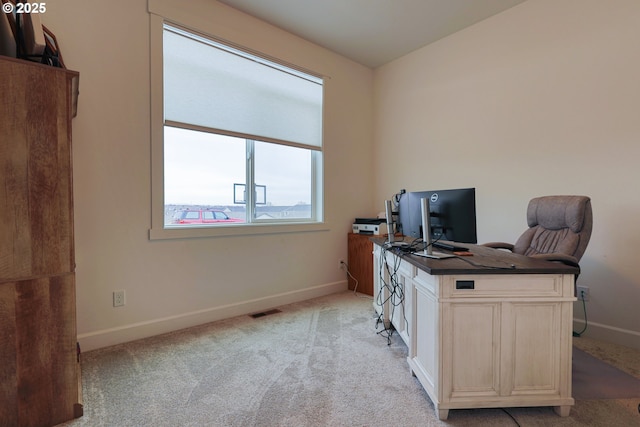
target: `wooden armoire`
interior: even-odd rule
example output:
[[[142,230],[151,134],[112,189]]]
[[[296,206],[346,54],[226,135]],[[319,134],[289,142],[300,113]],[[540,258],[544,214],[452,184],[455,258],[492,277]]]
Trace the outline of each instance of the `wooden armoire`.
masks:
[[[0,57],[0,426],[48,426],[55,425],[82,415],[79,357],[77,346],[71,139],[71,120],[75,113],[79,73],[7,57]]]

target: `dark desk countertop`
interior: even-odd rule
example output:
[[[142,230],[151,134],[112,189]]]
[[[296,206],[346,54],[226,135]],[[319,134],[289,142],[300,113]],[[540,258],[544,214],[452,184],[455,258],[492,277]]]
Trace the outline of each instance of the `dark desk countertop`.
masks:
[[[512,252],[466,243],[455,243],[456,246],[466,247],[473,256],[458,256],[454,258],[434,259],[413,255],[398,248],[387,248],[387,251],[399,255],[402,259],[432,275],[499,274],[578,274],[581,269],[558,262],[553,262],[511,253]],[[387,238],[379,237],[370,238],[374,244],[384,247]],[[407,243],[411,243],[414,239],[405,238]],[[437,251],[447,253],[448,251],[437,248]],[[402,237],[396,237],[395,241],[402,241]]]

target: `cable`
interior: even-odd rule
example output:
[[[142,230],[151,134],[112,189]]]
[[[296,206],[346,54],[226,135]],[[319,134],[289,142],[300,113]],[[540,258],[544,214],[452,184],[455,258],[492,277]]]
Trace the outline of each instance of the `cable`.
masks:
[[[355,283],[355,285],[353,291],[354,295],[361,298],[365,298],[369,299],[371,297],[363,295],[357,293],[357,289],[359,284],[359,282],[352,274],[349,270],[349,265],[345,261],[341,261],[341,264],[345,267],[348,277],[352,279]]]
[[[505,409],[503,408],[499,408],[504,412],[515,422],[518,427],[520,427],[520,425],[519,423],[513,415]]]
[[[581,299],[583,304],[584,320],[584,328],[579,332],[574,331],[573,334],[574,337],[580,337],[587,329],[588,325],[587,320],[587,316],[586,303],[584,297],[584,291],[581,291],[580,298]]]
[[[396,211],[399,206],[400,200],[402,196],[402,195],[406,193],[406,191],[405,189],[401,189],[398,193],[394,194],[394,195],[392,199],[396,208]]]
[[[383,247],[380,253],[379,264],[379,280],[380,286],[376,298],[376,305],[381,308],[381,312],[376,321],[376,329],[381,322],[385,328],[377,333],[387,339],[387,344],[391,346],[391,338],[395,329],[391,322],[395,315],[396,307],[403,306],[405,298],[403,284],[398,280],[397,273],[401,264],[401,259],[396,250],[389,250]],[[384,314],[384,305],[388,302],[390,309],[390,314],[388,312],[389,324],[385,325],[383,320]],[[387,252],[393,256],[393,266],[387,261]],[[408,321],[403,309],[403,316],[405,323],[405,327],[408,331]],[[388,296],[383,300],[384,289]],[[384,279],[388,276],[388,282]]]
[[[389,273],[389,267],[386,261],[386,254],[387,250],[383,247],[380,253],[379,264],[379,277],[380,285],[376,298],[376,305],[380,307],[381,311],[376,321],[376,330],[382,322],[383,327],[382,331],[377,332],[377,334],[387,338],[387,344],[391,346],[391,338],[393,331],[391,324],[387,325],[384,324],[384,305],[391,297],[391,288],[385,280],[384,269]],[[384,300],[382,300],[383,294],[383,290],[386,288],[389,292],[389,296]],[[393,274],[389,274],[390,280],[392,281]]]

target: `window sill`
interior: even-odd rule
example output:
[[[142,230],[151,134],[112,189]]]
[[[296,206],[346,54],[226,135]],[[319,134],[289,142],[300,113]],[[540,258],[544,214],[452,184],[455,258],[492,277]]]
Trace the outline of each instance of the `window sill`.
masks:
[[[252,224],[199,227],[190,227],[152,228],[149,231],[149,240],[160,240],[179,239],[202,238],[229,237],[242,236],[261,235],[308,232],[329,231],[329,226],[325,223],[289,223],[287,224]]]

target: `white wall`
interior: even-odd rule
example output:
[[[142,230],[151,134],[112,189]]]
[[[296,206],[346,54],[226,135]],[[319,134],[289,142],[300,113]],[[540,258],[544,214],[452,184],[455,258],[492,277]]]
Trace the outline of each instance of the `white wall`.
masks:
[[[370,154],[373,71],[212,0],[189,0],[189,10],[180,2],[154,1],[184,10],[180,19],[208,27],[214,35],[326,75],[325,164],[325,215],[330,231],[242,237],[149,241],[151,209],[149,17],[146,0],[64,0],[49,4],[41,21],[56,34],[67,67],[80,72],[79,114],[73,121],[75,223],[78,332],[83,351],[216,319],[257,310],[346,288],[345,273],[338,269],[338,259],[347,257],[346,235],[355,216],[372,216],[372,155]],[[126,289],[126,306],[112,308],[112,290]]]
[[[329,232],[149,242],[151,175],[150,152],[149,25],[146,0],[61,0],[49,5],[41,21],[56,34],[68,67],[81,72],[79,111],[73,122],[78,321],[78,330],[84,350],[149,335],[347,287],[336,261],[346,257],[346,234],[354,217],[375,215],[395,191],[472,186],[477,187],[479,240],[514,240],[525,227],[525,206],[531,197],[546,194],[586,194],[593,198],[595,222],[592,240],[583,259],[580,283],[591,288],[588,335],[639,347],[640,315],[636,307],[640,297],[640,273],[634,267],[640,237],[638,180],[640,87],[637,83],[640,65],[636,42],[640,37],[635,18],[640,15],[640,3],[634,0],[595,0],[531,0],[373,71],[211,0],[189,0],[196,11],[183,17],[209,24],[216,35],[328,75],[325,139],[325,201]],[[126,289],[127,306],[112,308],[111,291]],[[581,306],[575,305],[576,318],[582,318]],[[369,155],[373,137],[375,160]]]
[[[591,196],[595,218],[592,238],[583,260],[579,284],[590,288],[591,300],[587,306],[589,326],[585,335],[640,348],[640,270],[636,269],[640,244],[640,199],[638,162],[640,158],[640,83],[640,57],[638,53],[640,2],[633,0],[538,0],[526,2],[375,70],[374,80],[375,92],[374,125],[375,205],[380,204],[400,189],[415,190],[452,188],[472,186],[477,188],[478,241],[514,241],[526,227],[525,211],[529,198],[551,194],[581,194]],[[574,318],[582,319],[582,307],[575,303]]]

